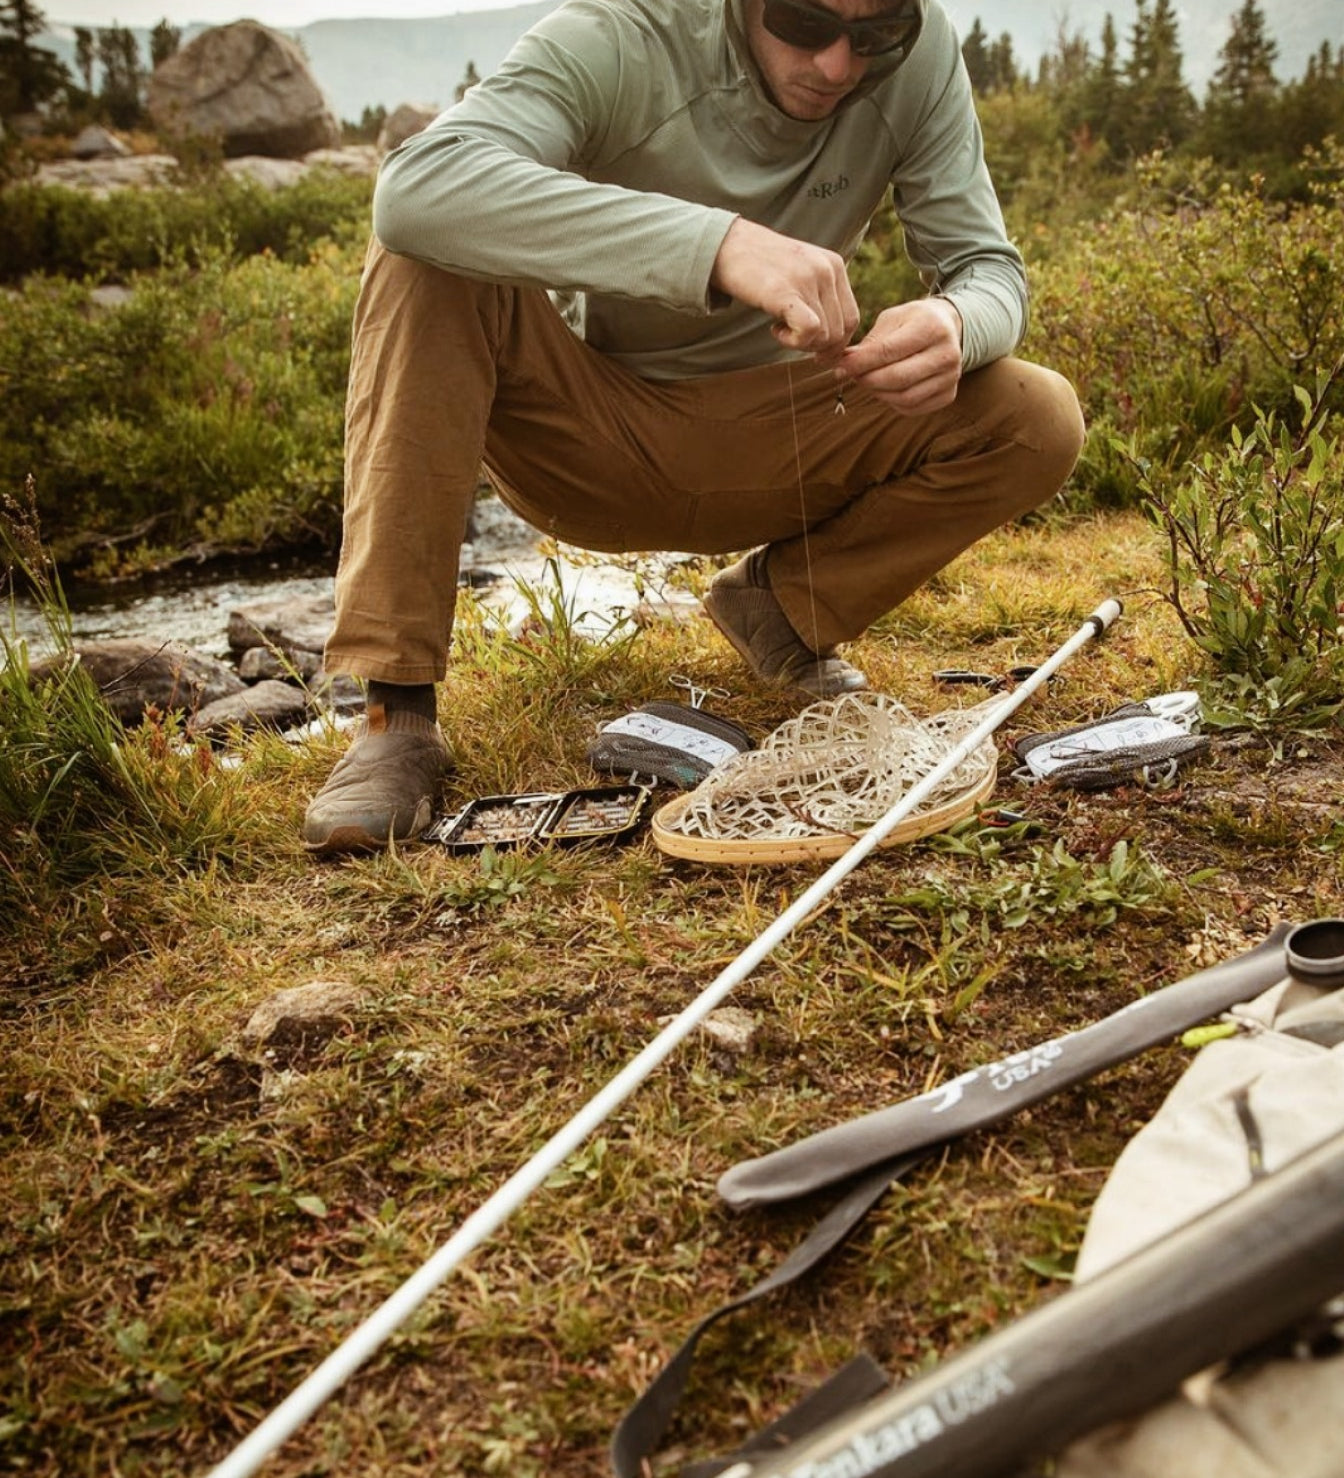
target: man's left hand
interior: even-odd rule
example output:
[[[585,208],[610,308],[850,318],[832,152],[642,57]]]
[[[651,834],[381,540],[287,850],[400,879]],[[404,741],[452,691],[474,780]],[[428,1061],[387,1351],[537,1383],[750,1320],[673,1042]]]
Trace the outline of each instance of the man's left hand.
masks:
[[[852,383],[863,387],[897,411],[911,415],[932,412],[953,403],[962,372],[961,317],[955,306],[945,298],[932,297],[887,308],[877,318],[868,334],[857,344],[846,348],[835,362],[835,374],[840,385]]]

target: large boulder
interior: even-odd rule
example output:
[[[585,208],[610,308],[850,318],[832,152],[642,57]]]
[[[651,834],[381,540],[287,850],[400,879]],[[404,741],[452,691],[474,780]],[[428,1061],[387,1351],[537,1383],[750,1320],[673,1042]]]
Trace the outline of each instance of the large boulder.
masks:
[[[295,41],[254,21],[245,20],[207,30],[158,66],[148,82],[148,108],[155,126],[164,134],[193,134],[219,140],[226,156],[258,155],[295,158],[317,149],[334,147],[340,142],[340,127]]]

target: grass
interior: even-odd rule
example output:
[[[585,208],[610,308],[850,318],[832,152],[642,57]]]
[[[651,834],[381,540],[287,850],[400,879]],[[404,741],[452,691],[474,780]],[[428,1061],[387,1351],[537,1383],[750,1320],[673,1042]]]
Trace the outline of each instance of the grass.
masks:
[[[316,866],[297,845],[299,815],[345,741],[333,732],[296,747],[263,735],[244,741],[234,770],[182,753],[171,728],[114,737],[132,787],[102,767],[47,831],[4,817],[0,1228],[0,1468],[29,1475],[182,1475],[216,1462],[812,880],[812,868],[719,872],[665,859],[650,844],[474,858],[421,849]],[[777,1265],[818,1208],[730,1214],[712,1189],[726,1166],[1076,1026],[1259,940],[1275,921],[1341,911],[1340,740],[1330,733],[1217,750],[1172,793],[1021,794],[1005,778],[997,796],[1028,809],[1034,828],[978,829],[873,857],[733,995],[759,1024],[751,1049],[735,1058],[701,1037],[683,1047],[264,1468],[267,1474],[592,1476],[620,1414],[698,1319]],[[711,1334],[669,1448],[685,1458],[725,1450],[863,1348],[906,1377],[1059,1290],[1107,1168],[1189,1059],[1162,1048],[949,1151],[895,1191],[822,1273]],[[1060,726],[1194,679],[1198,659],[1161,599],[1158,536],[1135,515],[1019,527],[986,540],[857,646],[875,684],[923,712],[952,702],[930,674],[960,664],[997,671],[1045,657],[1105,595],[1125,597],[1126,617],[1011,722],[1007,733]],[[733,692],[719,711],[761,734],[797,711],[792,700],[752,683],[706,622],[580,643],[563,630],[563,597],[540,596],[532,631],[511,639],[470,616],[440,708],[460,758],[454,796],[594,783],[582,752],[597,723],[668,689],[672,670]],[[354,988],[358,1004],[321,1032],[256,1048],[242,1027],[273,991],[316,980]],[[100,722],[82,693],[74,749],[96,757]]]

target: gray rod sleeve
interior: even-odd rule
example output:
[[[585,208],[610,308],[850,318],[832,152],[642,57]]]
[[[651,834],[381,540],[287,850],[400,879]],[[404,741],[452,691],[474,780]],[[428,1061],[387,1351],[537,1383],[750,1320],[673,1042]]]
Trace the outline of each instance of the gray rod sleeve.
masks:
[[[934,1090],[823,1131],[776,1152],[734,1165],[719,1178],[718,1193],[734,1208],[787,1200],[835,1183],[879,1163],[981,1129],[1097,1073],[1263,992],[1286,975],[1283,941],[1291,926],[1282,923],[1252,950],[1143,997],[1094,1024],[965,1073]]]

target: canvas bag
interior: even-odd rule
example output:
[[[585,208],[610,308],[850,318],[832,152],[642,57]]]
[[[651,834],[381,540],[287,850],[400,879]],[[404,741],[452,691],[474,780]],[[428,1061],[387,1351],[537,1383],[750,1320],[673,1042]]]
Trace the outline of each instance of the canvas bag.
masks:
[[[1344,988],[1327,992],[1289,978],[1230,1014],[1240,1026],[1237,1035],[1204,1046],[1153,1119],[1124,1149],[1095,1204],[1074,1276],[1083,1282],[1226,1200],[1296,1156],[1344,1131]],[[1185,1383],[1179,1395],[1135,1420],[1113,1424],[1072,1445],[1060,1459],[1056,1478],[1339,1478],[1344,1472],[1344,1354],[1339,1352],[1344,1310],[1333,1304],[1313,1330],[1299,1332],[1226,1368],[1206,1372]]]

